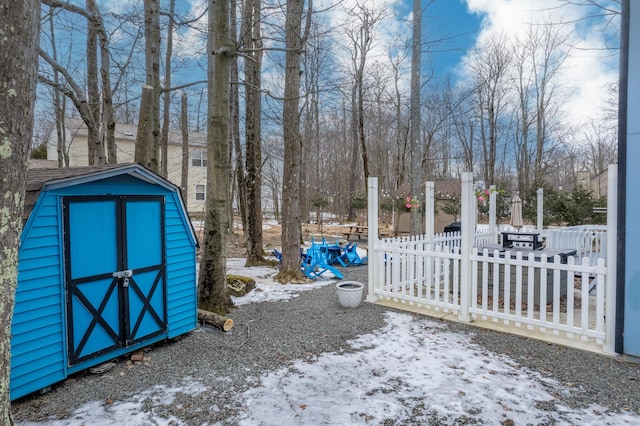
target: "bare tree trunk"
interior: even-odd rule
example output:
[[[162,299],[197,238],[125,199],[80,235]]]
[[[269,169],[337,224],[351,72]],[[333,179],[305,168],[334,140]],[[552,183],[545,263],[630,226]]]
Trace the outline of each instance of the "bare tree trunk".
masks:
[[[42,49],[38,49],[38,55],[56,71],[62,74],[70,87],[62,85],[57,85],[54,81],[50,80],[44,76],[38,74],[38,80],[52,87],[59,88],[61,92],[73,102],[88,130],[88,139],[94,140],[99,142],[99,129],[93,117],[93,113],[90,109],[89,102],[85,96],[85,90],[76,83],[68,71],[55,61]],[[104,159],[104,150],[102,150],[102,156]]]
[[[2,290],[0,294],[0,424],[13,425],[10,400],[11,344],[11,326],[14,308],[17,279],[18,252],[22,227],[27,174],[27,165],[33,132],[35,95],[36,90],[40,16],[40,0],[26,0],[18,2],[11,0],[0,0],[0,35],[0,64],[0,127],[3,136],[0,140],[0,169],[3,173],[0,182],[0,222],[2,229],[0,236],[0,286]]]
[[[352,124],[352,142],[354,146],[351,153],[355,156],[361,151],[361,156],[365,181],[369,174],[369,163],[364,128],[364,91],[363,82],[367,56],[372,47],[374,26],[388,13],[385,7],[375,11],[367,2],[357,3],[349,12],[358,18],[358,27],[347,29],[346,33],[350,40],[352,49],[351,56],[354,80],[351,95],[352,112],[351,116]],[[348,220],[352,220],[356,217],[353,205],[358,174],[352,158],[351,175],[349,185],[349,191],[350,203],[348,211]],[[360,145],[357,149],[355,144]]]
[[[202,130],[202,126],[200,121],[201,119],[201,109],[203,101],[205,89],[201,89],[199,99],[197,104],[196,123],[196,132],[201,132]]]
[[[283,109],[284,161],[282,200],[282,242],[283,256],[281,269],[275,279],[283,283],[304,279],[301,269],[300,257],[301,224],[300,201],[300,167],[301,137],[299,127],[300,58],[309,28],[311,15],[308,15],[305,35],[301,36],[303,8],[304,0],[291,0],[286,2],[285,36],[286,40],[285,69],[285,84]],[[308,10],[312,8],[311,0],[309,0]]]
[[[204,236],[199,282],[199,308],[225,316],[233,304],[227,292],[226,271],[227,236],[229,231],[230,145],[230,73],[233,51],[231,44],[229,21],[229,0],[209,2],[208,17],[209,21],[208,40],[208,115],[207,138],[208,156],[206,207]]]
[[[238,61],[238,57],[235,55],[232,61],[230,74],[231,82],[231,92],[230,96],[231,108],[231,136],[232,144],[235,156],[235,181],[237,189],[237,194],[239,213],[241,219],[242,229],[245,235],[245,245],[246,243],[246,231],[248,227],[247,221],[248,215],[246,188],[245,168],[241,143],[240,130],[239,82]],[[230,24],[231,38],[236,41],[238,37],[237,22],[237,0],[231,0]]]
[[[88,105],[91,116],[92,125],[89,129],[88,134],[88,164],[93,165],[94,163],[101,164],[105,164],[104,152],[101,152],[102,142],[100,138],[99,128],[100,118],[100,96],[98,75],[97,36],[95,28],[92,22],[88,20],[87,25],[86,57],[87,63],[87,95]],[[91,14],[95,13],[95,2],[92,0],[86,0],[86,5],[87,11]]]
[[[181,194],[186,204],[188,200],[188,180],[189,158],[189,132],[188,109],[188,102],[187,93],[183,91],[181,99],[181,123],[182,145],[181,179]]]
[[[359,153],[360,145],[358,131],[359,133],[359,128],[357,124],[358,120],[357,105],[357,84],[353,84],[351,96],[351,139],[352,147],[350,163],[350,174],[348,190],[348,209],[347,220],[351,221],[355,220],[355,210],[353,206],[353,201],[355,197],[358,165]]]
[[[272,184],[272,196],[273,200],[274,218],[276,221],[280,222],[281,217],[280,214],[279,199],[278,182],[276,182]]]
[[[169,20],[167,28],[167,43],[165,57],[165,72],[164,83],[165,89],[163,101],[163,122],[161,132],[161,148],[162,154],[161,169],[162,175],[166,178],[168,175],[168,155],[169,123],[171,96],[169,89],[171,88],[171,69],[172,61],[173,39],[174,18],[175,6],[175,0],[171,0],[169,8]]]
[[[420,99],[421,77],[421,48],[422,50],[421,35],[422,31],[421,24],[422,20],[421,17],[422,13],[420,0],[413,0],[413,34],[412,51],[411,74],[411,121],[410,130],[411,152],[411,161],[410,165],[411,169],[410,177],[411,197],[418,197],[421,192],[422,177],[420,165],[420,144],[421,104]],[[410,228],[411,234],[416,235],[422,233],[421,218],[419,209],[413,207],[410,211]]]
[[[517,126],[515,130],[516,166],[518,184],[517,186],[520,194],[524,194],[529,185],[531,163],[529,134],[531,125],[533,120],[530,116],[531,110],[530,104],[531,76],[527,69],[529,50],[528,45],[520,43],[516,47],[514,55],[514,67],[516,71],[516,76],[515,80],[518,99],[518,109],[516,122]]]
[[[549,147],[548,135],[551,129],[551,124],[554,120],[554,105],[557,85],[555,81],[565,61],[569,58],[569,53],[564,52],[559,48],[567,42],[568,36],[558,27],[550,23],[542,27],[531,27],[529,36],[531,47],[534,78],[534,87],[536,102],[536,144],[534,166],[534,182],[542,182],[545,170],[545,156],[549,155],[547,151]]]
[[[135,147],[134,161],[141,164],[150,169],[153,170],[151,160],[153,146],[152,135],[152,117],[153,87],[144,85],[142,88],[138,125]]]
[[[497,159],[498,151],[498,134],[499,122],[504,112],[505,104],[507,71],[512,59],[512,52],[507,47],[505,38],[493,38],[484,50],[480,51],[474,59],[472,67],[476,75],[477,82],[476,94],[480,119],[480,129],[484,167],[483,175],[487,186],[495,183],[496,169],[498,169]]]
[[[246,234],[247,249],[246,266],[253,266],[264,263],[262,240],[262,182],[261,121],[261,71],[262,61],[261,18],[261,0],[245,0],[243,15],[242,36],[242,45],[250,50],[244,63],[245,67],[245,127],[246,149],[246,193],[248,210]]]
[[[111,82],[110,52],[107,34],[103,22],[102,17],[95,0],[91,0],[92,6],[91,10],[93,17],[90,22],[95,26],[96,35],[98,39],[100,47],[100,75],[102,91],[102,126],[105,136],[100,138],[101,146],[105,157],[105,161],[112,164],[117,163],[117,153],[115,141],[115,123]],[[106,156],[103,151],[106,149]],[[99,123],[95,123],[99,127]]]
[[[152,88],[152,95],[150,109],[151,153],[148,163],[148,167],[156,173],[160,174],[160,132],[159,113],[160,83],[160,45],[159,0],[144,0],[145,30],[145,52],[146,84]]]
[[[38,50],[39,56],[51,66],[56,77],[53,81],[42,75],[38,76],[39,81],[58,90],[72,101],[88,129],[88,141],[93,141],[88,143],[88,162],[102,164],[106,162],[104,139],[100,132],[100,95],[99,90],[96,45],[96,38],[100,41],[101,61],[102,96],[103,114],[102,118],[106,134],[107,147],[109,151],[109,161],[115,161],[115,138],[114,134],[115,126],[110,78],[110,53],[107,33],[104,27],[102,16],[94,0],[86,0],[86,8],[58,0],[40,0],[51,8],[61,8],[82,16],[88,21],[87,54],[87,87],[83,88],[75,82],[70,72],[62,67],[57,61],[41,49]],[[59,73],[66,81],[67,85],[60,83],[57,77]]]
[[[58,167],[68,167],[68,156],[66,150],[65,114],[66,105],[65,98],[62,94],[59,88],[60,82],[59,72],[54,69],[54,82],[56,86],[53,89],[53,102],[55,114],[57,143],[57,155]],[[54,27],[54,18],[53,8],[49,8],[48,18],[49,24],[49,35],[51,44],[52,56],[53,60],[57,62],[57,45]]]
[[[369,163],[365,138],[364,117],[364,98],[363,79],[365,60],[366,57],[363,53],[362,58],[361,71],[359,76],[359,80],[357,85],[358,101],[357,105],[358,117],[358,132],[362,155],[364,178],[365,183],[369,176]]]
[[[405,160],[406,160],[407,144],[406,132],[403,131],[402,110],[402,101],[399,87],[400,73],[400,61],[396,61],[393,66],[394,76],[395,102],[396,142],[397,155],[394,161],[394,169],[396,176],[393,189],[396,190],[401,187],[404,182],[404,176],[406,167]]]

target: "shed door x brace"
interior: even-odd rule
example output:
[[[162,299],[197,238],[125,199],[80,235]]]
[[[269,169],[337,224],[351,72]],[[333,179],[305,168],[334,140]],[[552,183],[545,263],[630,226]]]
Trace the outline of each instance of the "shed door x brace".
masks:
[[[73,365],[119,348],[129,346],[166,332],[167,325],[165,279],[164,198],[156,196],[90,196],[86,197],[65,197],[63,201],[64,215],[64,226],[66,301],[69,364]]]

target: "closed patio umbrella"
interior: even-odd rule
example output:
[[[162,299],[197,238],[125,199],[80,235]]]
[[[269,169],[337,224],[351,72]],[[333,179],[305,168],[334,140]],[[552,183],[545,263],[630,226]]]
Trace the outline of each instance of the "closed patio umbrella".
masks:
[[[511,206],[510,225],[514,227],[519,230],[523,226],[522,211],[522,202],[519,196],[516,194],[511,201]]]

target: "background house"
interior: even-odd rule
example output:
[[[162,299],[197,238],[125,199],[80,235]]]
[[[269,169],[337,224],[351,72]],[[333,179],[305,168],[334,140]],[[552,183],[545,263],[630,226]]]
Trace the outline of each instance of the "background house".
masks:
[[[189,154],[188,185],[184,201],[191,217],[199,217],[203,215],[205,210],[206,179],[207,171],[206,134],[190,132],[189,137]],[[67,118],[65,119],[66,137],[66,148],[69,159],[69,166],[88,166],[87,128],[81,118]],[[134,162],[135,145],[137,126],[124,124],[116,124],[115,133],[118,163],[130,163]],[[169,130],[167,176],[168,180],[180,188],[181,181],[182,145],[181,131]],[[51,134],[47,148],[47,160],[57,160],[57,144],[55,131]]]

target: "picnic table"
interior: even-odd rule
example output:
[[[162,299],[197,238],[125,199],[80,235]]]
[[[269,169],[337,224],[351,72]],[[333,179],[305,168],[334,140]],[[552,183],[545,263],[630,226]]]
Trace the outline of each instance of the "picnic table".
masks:
[[[343,232],[344,235],[348,242],[350,238],[351,237],[357,236],[359,241],[362,237],[367,237],[368,233],[368,228],[367,226],[355,225],[347,225],[344,227],[349,229]]]

